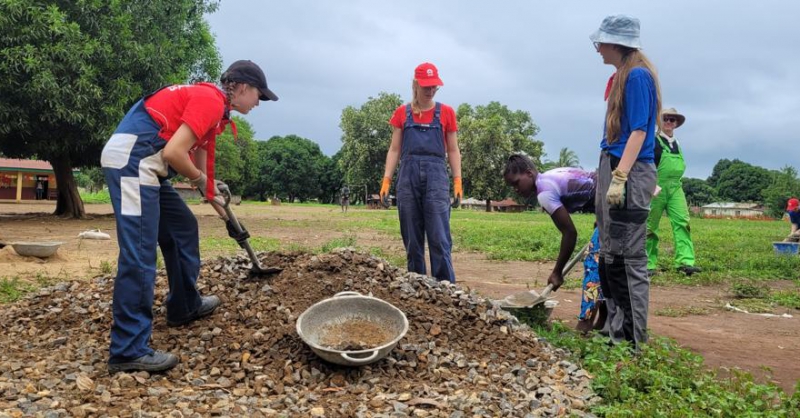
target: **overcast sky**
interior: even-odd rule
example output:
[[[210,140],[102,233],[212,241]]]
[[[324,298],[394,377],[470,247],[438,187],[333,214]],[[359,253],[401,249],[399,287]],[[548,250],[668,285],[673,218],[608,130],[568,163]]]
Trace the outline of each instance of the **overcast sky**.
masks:
[[[688,119],[675,133],[684,148],[688,177],[707,178],[719,158],[738,159],[774,170],[789,165],[800,168],[800,139],[795,122],[800,118],[800,32],[800,1],[680,0],[665,2],[620,1],[506,0],[493,2],[439,1],[392,2],[375,0],[306,1],[223,0],[218,11],[208,16],[225,67],[237,59],[252,59],[264,69],[270,87],[281,100],[264,103],[245,117],[253,125],[258,139],[294,134],[316,141],[327,156],[341,149],[340,115],[345,106],[359,106],[382,91],[399,94],[408,102],[414,67],[424,61],[435,63],[445,84],[435,99],[455,107],[462,103],[481,106],[495,100],[514,110],[528,111],[541,130],[537,137],[544,142],[548,159],[557,159],[560,148],[567,147],[577,153],[584,168],[596,168],[605,107],[602,95],[613,67],[603,64],[588,38],[606,15],[625,13],[640,19],[643,49],[659,70],[664,107],[674,107]]]

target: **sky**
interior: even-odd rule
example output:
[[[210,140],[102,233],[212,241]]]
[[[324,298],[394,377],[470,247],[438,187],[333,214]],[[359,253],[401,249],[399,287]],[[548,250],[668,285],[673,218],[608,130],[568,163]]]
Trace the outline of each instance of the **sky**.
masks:
[[[316,141],[327,156],[341,149],[340,113],[347,106],[358,107],[381,92],[396,93],[409,102],[414,68],[423,61],[436,64],[444,84],[435,99],[455,107],[465,102],[475,107],[497,101],[513,110],[527,111],[541,130],[536,138],[545,144],[546,159],[557,160],[560,148],[575,150],[584,169],[596,169],[605,111],[603,92],[614,67],[604,64],[588,38],[608,15],[627,14],[640,19],[643,50],[658,69],[664,108],[673,107],[686,117],[686,123],[674,132],[684,150],[687,177],[706,179],[719,159],[736,159],[767,168],[800,167],[796,123],[800,116],[800,54],[796,46],[800,38],[800,1],[703,0],[659,2],[628,1],[504,0],[492,2],[442,0],[438,1],[322,0],[222,0],[218,11],[207,16],[225,67],[237,59],[252,59],[266,72],[269,86],[281,100],[263,103],[244,117],[253,125],[258,139],[294,134]]]

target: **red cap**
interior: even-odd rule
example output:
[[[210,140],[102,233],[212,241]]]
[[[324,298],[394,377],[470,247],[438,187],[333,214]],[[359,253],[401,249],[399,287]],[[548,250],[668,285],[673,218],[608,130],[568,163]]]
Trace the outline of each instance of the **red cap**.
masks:
[[[796,198],[792,198],[788,200],[787,209],[785,210],[789,211],[792,211],[797,209],[800,204],[800,200]]]
[[[421,87],[439,86],[443,86],[443,82],[439,77],[437,68],[433,64],[425,62],[416,67],[414,77],[415,79]]]

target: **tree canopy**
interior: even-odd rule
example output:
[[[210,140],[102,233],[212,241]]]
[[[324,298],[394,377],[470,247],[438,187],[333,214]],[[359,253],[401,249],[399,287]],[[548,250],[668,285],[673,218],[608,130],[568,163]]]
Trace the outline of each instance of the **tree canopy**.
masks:
[[[499,200],[505,198],[509,192],[502,175],[507,159],[513,152],[522,152],[528,155],[537,166],[541,166],[543,143],[534,138],[539,129],[532,119],[529,113],[521,110],[513,111],[498,102],[491,102],[487,105],[474,107],[464,103],[458,107],[457,113],[459,129],[459,144],[462,155],[462,173],[464,180],[464,195],[487,201],[488,211],[488,200]]]
[[[396,108],[403,104],[399,95],[382,92],[376,97],[369,97],[367,101],[358,108],[351,106],[346,107],[342,112],[340,127],[342,131],[342,145],[339,163],[346,183],[352,186],[362,187],[366,186],[369,191],[375,193],[379,190],[384,172],[386,157],[390,142],[393,129],[388,122]]]
[[[221,61],[204,15],[215,10],[219,2],[206,0],[103,1],[80,0],[0,0],[0,80],[0,150],[7,156],[20,158],[35,157],[48,161],[53,165],[59,190],[56,214],[80,217],[84,212],[72,174],[72,167],[97,165],[103,145],[130,106],[146,93],[168,84],[181,83],[194,79],[213,79],[219,76]]]
[[[329,157],[323,155],[317,143],[305,138],[294,135],[289,135],[284,137],[276,136],[265,142],[259,143],[260,151],[259,186],[257,190],[261,196],[277,195],[286,198],[290,201],[298,200],[303,201],[322,196],[328,191],[322,190],[323,178],[327,175],[324,171],[330,167]]]

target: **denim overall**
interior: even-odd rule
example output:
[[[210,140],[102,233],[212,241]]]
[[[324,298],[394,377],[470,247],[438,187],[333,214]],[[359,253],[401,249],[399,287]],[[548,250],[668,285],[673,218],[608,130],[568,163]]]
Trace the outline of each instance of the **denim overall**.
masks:
[[[426,235],[430,254],[431,275],[440,280],[444,280],[454,283],[455,277],[451,257],[452,243],[449,224],[450,216],[449,178],[445,160],[444,134],[440,119],[441,103],[436,103],[432,123],[424,124],[414,122],[410,105],[406,105],[406,119],[403,129],[403,139],[401,151],[401,163],[397,183],[397,200],[401,233],[407,254],[407,270],[426,275],[426,267],[424,257]]]
[[[198,225],[196,218],[172,186],[168,180],[176,174],[164,160],[162,154],[167,142],[157,135],[161,128],[146,111],[144,101],[148,96],[135,104],[121,122],[103,149],[101,162],[115,214],[120,252],[113,293],[113,320],[109,363],[125,362],[154,352],[148,344],[152,331],[157,246],[161,248],[169,283],[169,292],[166,302],[168,320],[179,322],[193,315],[201,306],[201,298],[196,286],[200,265]]]

